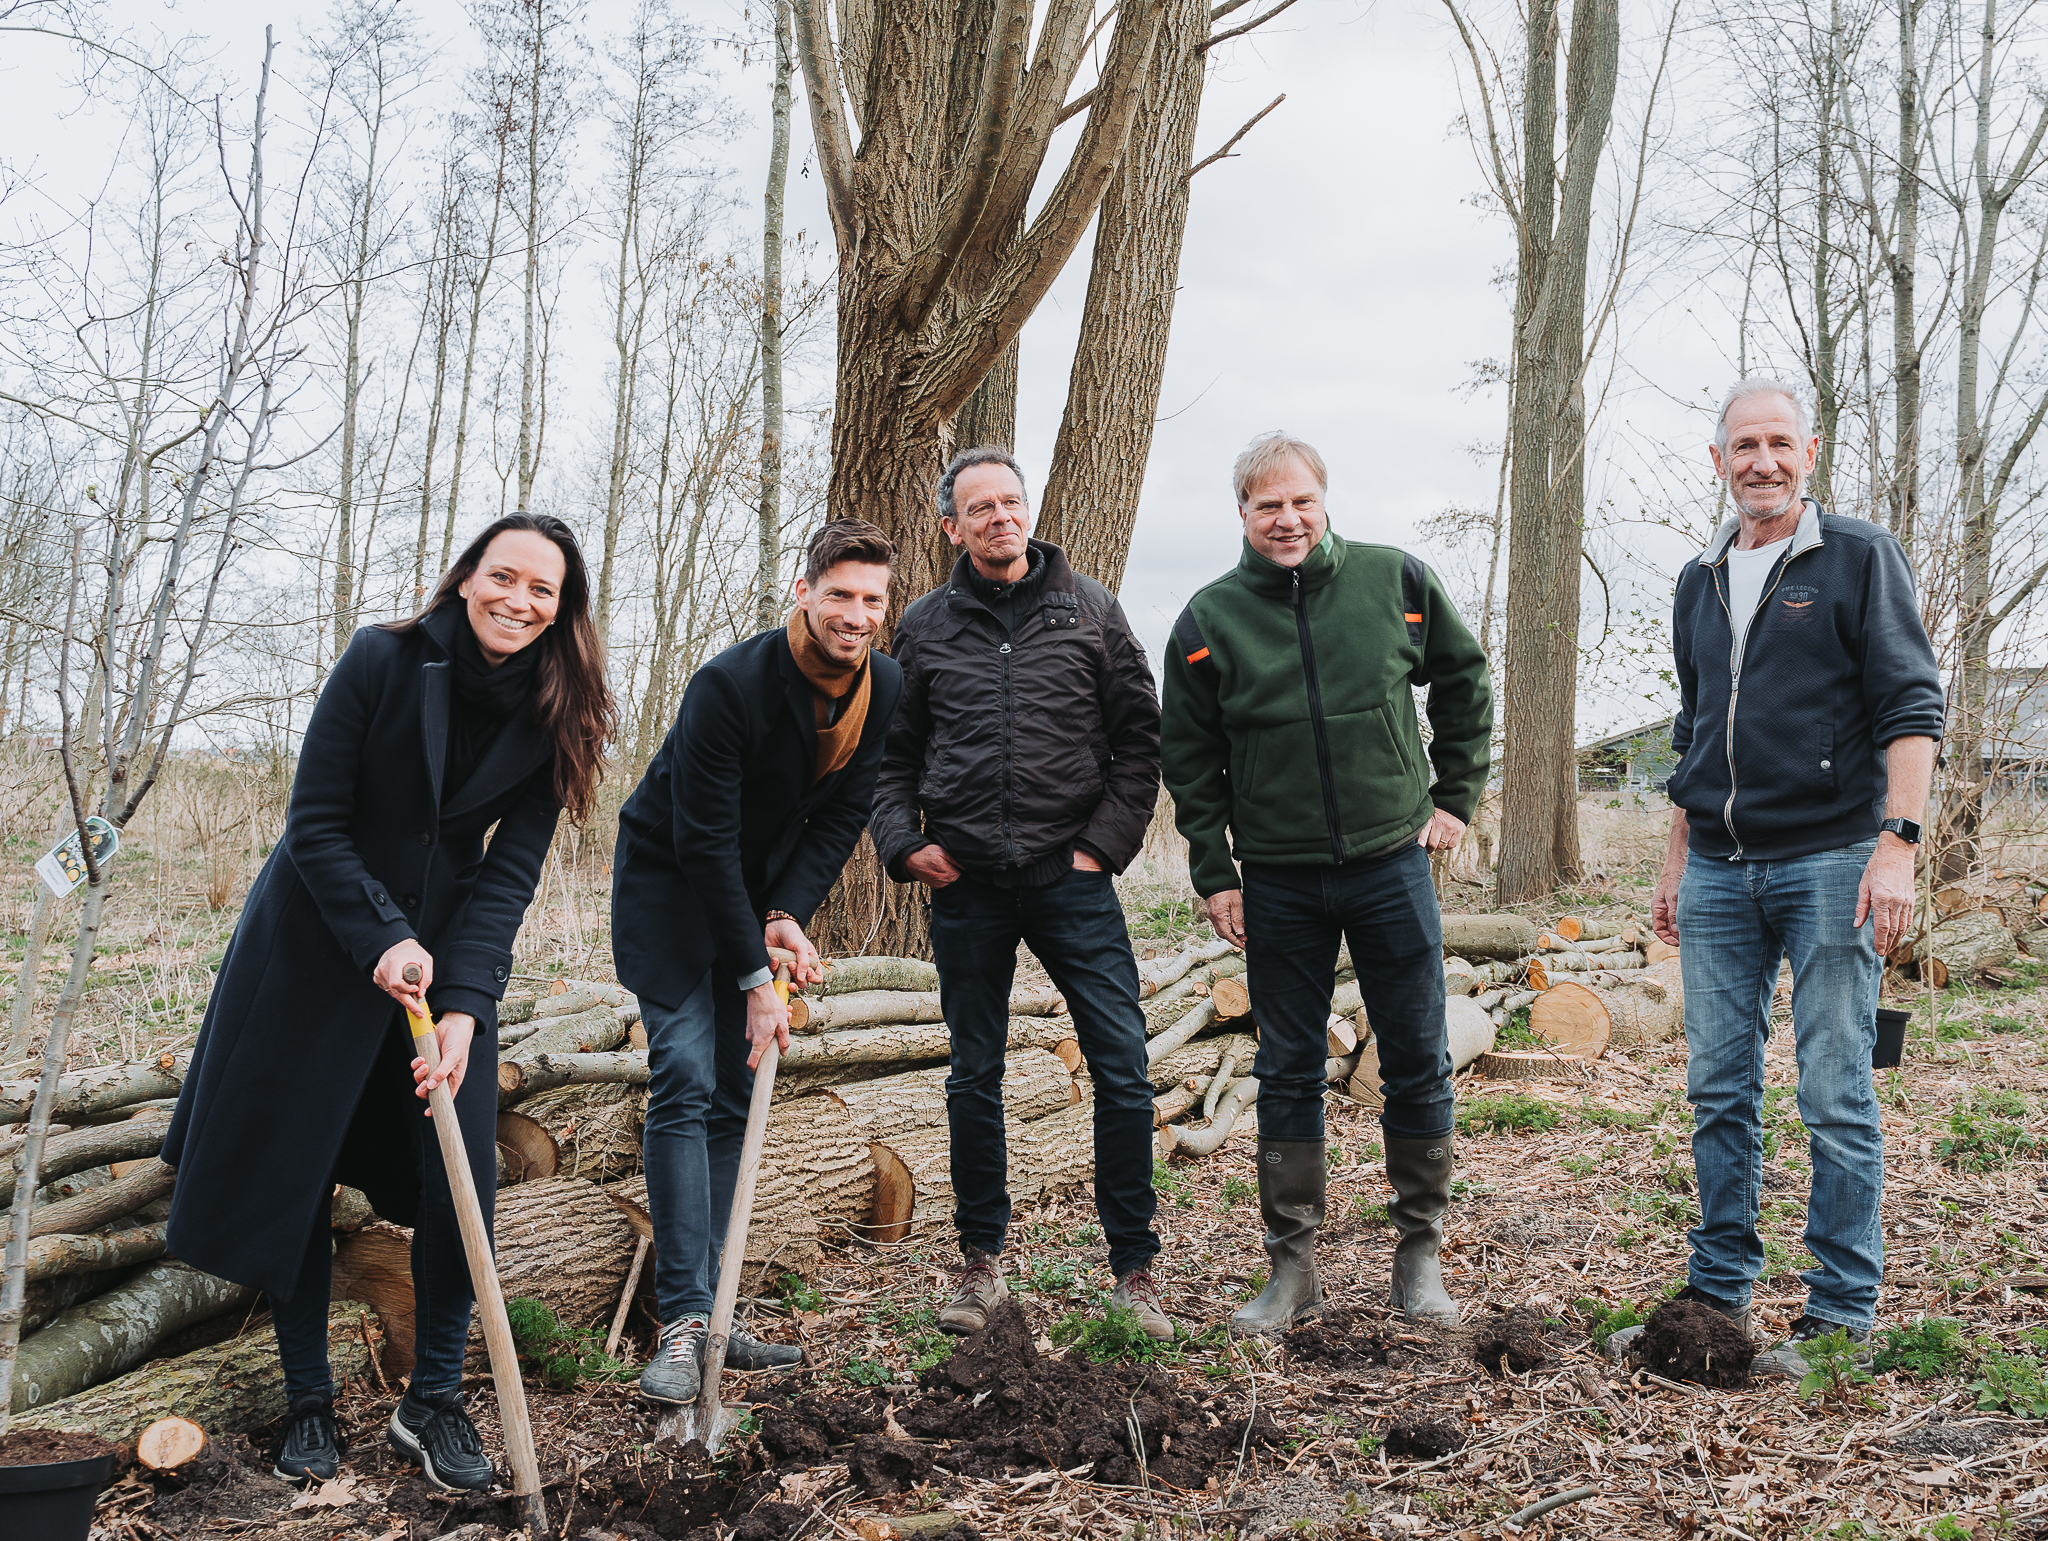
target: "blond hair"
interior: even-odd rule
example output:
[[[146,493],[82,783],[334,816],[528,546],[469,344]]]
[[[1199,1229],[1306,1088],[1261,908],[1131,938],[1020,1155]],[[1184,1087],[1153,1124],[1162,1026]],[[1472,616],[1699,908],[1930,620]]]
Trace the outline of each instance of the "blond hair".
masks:
[[[1297,463],[1314,477],[1327,494],[1327,472],[1324,460],[1313,446],[1282,431],[1274,430],[1255,438],[1238,457],[1233,468],[1233,480],[1236,502],[1240,508],[1246,507],[1253,491],[1268,476],[1291,462]]]

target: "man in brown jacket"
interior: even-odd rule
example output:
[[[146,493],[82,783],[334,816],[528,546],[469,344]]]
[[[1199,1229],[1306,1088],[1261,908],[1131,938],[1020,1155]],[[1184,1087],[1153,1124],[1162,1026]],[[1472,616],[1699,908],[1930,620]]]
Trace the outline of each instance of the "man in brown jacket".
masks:
[[[1007,452],[985,446],[955,456],[938,486],[938,509],[947,539],[964,550],[947,583],[909,606],[890,647],[904,671],[904,699],[887,742],[869,827],[892,877],[931,885],[931,937],[953,1049],[947,1088],[953,1186],[964,1268],[939,1326],[954,1333],[976,1332],[1006,1295],[998,1261],[1010,1214],[1001,1091],[1016,947],[1026,942],[1067,999],[1094,1087],[1095,1199],[1117,1283],[1111,1304],[1130,1309],[1152,1338],[1174,1336],[1147,1267],[1159,1248],[1150,1175],[1153,1105],[1135,960],[1112,876],[1137,855],[1157,801],[1160,715],[1150,666],[1114,596],[1094,580],[1073,572],[1060,548],[1029,538],[1030,514],[1020,467]]]

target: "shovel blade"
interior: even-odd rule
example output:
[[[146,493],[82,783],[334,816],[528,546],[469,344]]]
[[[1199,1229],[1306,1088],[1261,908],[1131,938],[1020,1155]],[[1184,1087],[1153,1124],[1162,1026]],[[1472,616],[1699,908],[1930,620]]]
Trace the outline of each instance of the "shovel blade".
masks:
[[[657,1428],[657,1442],[671,1436],[680,1445],[694,1440],[701,1443],[707,1452],[715,1456],[726,1439],[747,1415],[748,1408],[720,1403],[708,1410],[701,1400],[664,1417]]]

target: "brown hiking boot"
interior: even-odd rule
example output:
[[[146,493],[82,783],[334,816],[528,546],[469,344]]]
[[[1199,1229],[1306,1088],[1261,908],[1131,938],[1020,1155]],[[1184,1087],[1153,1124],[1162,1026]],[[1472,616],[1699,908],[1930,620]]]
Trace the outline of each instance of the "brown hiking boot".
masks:
[[[942,1332],[964,1336],[982,1331],[986,1326],[989,1315],[1008,1298],[997,1255],[972,1248],[963,1248],[965,1262],[952,1299],[938,1314],[937,1323]]]
[[[1171,1341],[1175,1335],[1175,1327],[1165,1313],[1160,1290],[1147,1269],[1137,1269],[1120,1276],[1109,1301],[1110,1307],[1127,1309],[1133,1313],[1140,1328],[1149,1338],[1160,1341]]]

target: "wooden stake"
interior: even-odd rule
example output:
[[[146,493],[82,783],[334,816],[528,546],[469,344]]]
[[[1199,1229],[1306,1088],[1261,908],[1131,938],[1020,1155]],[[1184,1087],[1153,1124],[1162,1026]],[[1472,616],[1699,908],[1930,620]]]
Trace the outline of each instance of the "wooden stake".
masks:
[[[633,1260],[609,1332],[604,1351],[607,1356],[615,1355],[641,1276],[650,1245],[650,1237],[643,1235],[637,1239]]]

